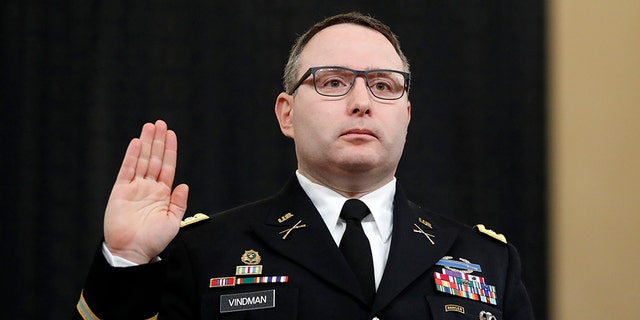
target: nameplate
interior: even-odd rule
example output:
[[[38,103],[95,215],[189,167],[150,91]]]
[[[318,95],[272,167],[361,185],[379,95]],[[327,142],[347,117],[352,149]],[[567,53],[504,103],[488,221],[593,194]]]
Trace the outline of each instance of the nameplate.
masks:
[[[271,308],[275,308],[275,290],[266,290],[264,291],[260,291],[223,295],[220,296],[220,313],[224,313]]]

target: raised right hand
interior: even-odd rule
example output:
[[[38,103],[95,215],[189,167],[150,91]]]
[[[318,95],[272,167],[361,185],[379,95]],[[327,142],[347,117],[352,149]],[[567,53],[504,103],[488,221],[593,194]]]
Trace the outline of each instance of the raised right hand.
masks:
[[[134,138],[129,144],[105,211],[104,224],[105,243],[112,254],[139,264],[148,263],[157,257],[177,234],[187,206],[188,188],[186,184],[178,185],[172,192],[172,186],[175,174],[177,155],[177,136],[172,130],[168,130],[165,122],[159,119],[155,124],[147,123],[143,126],[140,138]]]

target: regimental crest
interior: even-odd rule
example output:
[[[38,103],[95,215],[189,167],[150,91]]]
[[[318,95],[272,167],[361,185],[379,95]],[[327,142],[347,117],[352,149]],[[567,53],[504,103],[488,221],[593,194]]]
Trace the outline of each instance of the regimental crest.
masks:
[[[245,250],[244,254],[241,257],[241,261],[246,264],[249,265],[256,265],[260,263],[261,262],[261,258],[258,252],[252,249],[250,250]]]
[[[210,278],[209,283],[209,288],[214,288],[244,285],[267,284],[282,283],[286,283],[290,280],[288,275],[275,275],[260,276],[263,270],[263,266],[258,264],[262,261],[258,251],[251,249],[249,250],[245,250],[241,257],[241,261],[246,265],[236,266],[235,276],[223,276]],[[238,302],[239,304],[243,304],[244,302]]]

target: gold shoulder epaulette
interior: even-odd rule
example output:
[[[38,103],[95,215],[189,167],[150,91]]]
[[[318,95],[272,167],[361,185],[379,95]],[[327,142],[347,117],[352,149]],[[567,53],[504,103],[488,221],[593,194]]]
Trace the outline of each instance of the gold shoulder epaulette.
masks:
[[[490,229],[486,229],[484,225],[482,224],[478,224],[473,228],[475,229],[479,231],[479,232],[489,236],[490,237],[502,242],[506,244],[507,242],[506,238],[503,234],[499,234],[494,231]]]
[[[181,223],[180,227],[184,227],[188,225],[202,221],[209,219],[209,216],[206,215],[202,213],[196,213],[194,216],[188,217],[184,219]]]

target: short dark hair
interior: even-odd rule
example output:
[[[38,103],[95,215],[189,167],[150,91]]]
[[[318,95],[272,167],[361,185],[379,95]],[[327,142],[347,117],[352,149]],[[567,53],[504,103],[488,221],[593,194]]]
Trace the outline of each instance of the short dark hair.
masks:
[[[311,38],[324,29],[331,26],[339,24],[354,24],[367,27],[379,32],[388,39],[402,60],[404,71],[409,72],[409,64],[408,60],[401,50],[399,41],[397,36],[391,31],[390,27],[378,20],[368,15],[357,12],[351,12],[340,14],[329,17],[317,23],[310,28],[303,34],[296,39],[290,51],[289,58],[284,70],[283,82],[284,92],[289,92],[298,80],[296,77],[300,55],[304,48]]]

